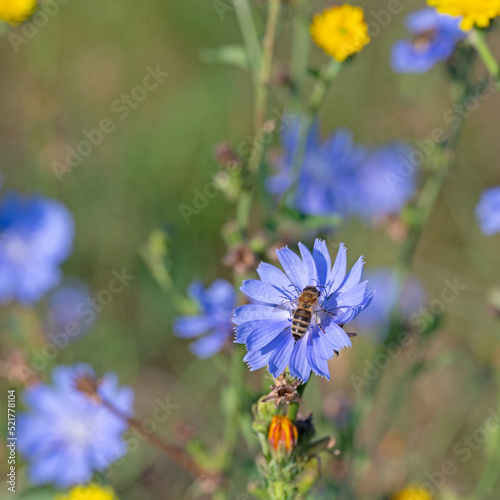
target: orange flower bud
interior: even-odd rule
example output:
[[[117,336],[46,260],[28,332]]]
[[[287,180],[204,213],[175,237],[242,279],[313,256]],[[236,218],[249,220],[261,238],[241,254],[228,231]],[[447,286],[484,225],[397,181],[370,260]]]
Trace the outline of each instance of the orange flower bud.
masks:
[[[269,428],[268,439],[275,451],[283,451],[292,452],[297,443],[298,436],[297,429],[290,419],[287,416],[275,415],[272,420]]]

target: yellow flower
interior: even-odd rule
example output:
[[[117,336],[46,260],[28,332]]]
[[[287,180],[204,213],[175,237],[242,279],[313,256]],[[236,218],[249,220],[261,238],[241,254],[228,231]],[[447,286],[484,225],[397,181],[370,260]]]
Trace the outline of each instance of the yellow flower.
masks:
[[[0,0],[0,20],[2,20],[12,24],[17,24],[28,18],[33,12],[36,6],[36,0]]]
[[[433,499],[427,489],[417,486],[408,486],[393,497],[392,500],[433,500]]]
[[[289,452],[293,451],[297,442],[298,436],[297,428],[293,424],[291,420],[286,416],[274,415],[269,428],[268,439],[274,450],[280,452],[282,451]]]
[[[363,47],[370,42],[370,38],[368,34],[368,27],[364,19],[363,9],[347,4],[340,6],[336,6],[326,10],[321,14],[315,15],[311,27],[311,34],[315,43],[327,53],[334,57],[337,61],[341,62],[351,55],[362,50]]]
[[[474,25],[478,27],[485,27],[489,26],[492,19],[500,15],[500,0],[427,0],[428,4],[436,8],[439,12],[456,16],[463,16],[461,24],[462,29],[467,30],[471,29]]]
[[[68,494],[62,495],[58,495],[54,500],[117,500],[117,498],[115,497],[112,489],[108,487],[101,487],[94,483],[92,483],[87,486],[78,486],[72,489]]]

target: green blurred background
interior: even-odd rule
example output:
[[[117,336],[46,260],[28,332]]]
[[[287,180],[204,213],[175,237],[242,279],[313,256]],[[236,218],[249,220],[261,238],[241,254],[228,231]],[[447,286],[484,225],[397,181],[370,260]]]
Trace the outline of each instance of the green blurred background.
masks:
[[[231,280],[231,271],[220,263],[225,250],[219,227],[228,220],[228,204],[220,194],[186,224],[179,210],[180,203],[192,204],[195,189],[204,187],[218,167],[213,155],[214,146],[225,139],[237,144],[252,137],[252,94],[251,82],[243,71],[223,65],[204,65],[199,56],[203,49],[241,41],[234,12],[225,12],[222,22],[211,0],[124,2],[71,1],[60,7],[60,12],[16,53],[6,33],[0,38],[0,152],[3,187],[38,192],[62,200],[74,214],[77,231],[73,254],[64,265],[65,275],[83,278],[95,292],[106,287],[113,270],[125,269],[136,278],[104,308],[92,332],[62,351],[57,363],[90,362],[99,374],[112,369],[137,390],[136,414],[140,418],[149,416],[158,397],[178,406],[158,431],[179,443],[194,431],[202,441],[215,446],[223,432],[219,396],[225,378],[213,360],[194,360],[186,341],[173,338],[171,324],[176,312],[171,299],[159,287],[140,258],[138,250],[154,229],[167,230],[172,279],[181,294],[194,278],[208,282],[221,276]],[[465,465],[452,450],[453,444],[482,425],[490,408],[496,409],[495,370],[500,370],[499,325],[488,308],[487,291],[499,283],[500,237],[487,238],[479,232],[473,210],[484,187],[500,184],[498,148],[500,97],[492,94],[468,119],[459,152],[458,168],[450,178],[417,251],[413,271],[423,283],[430,299],[439,298],[445,279],[466,284],[467,290],[445,309],[446,325],[423,349],[413,344],[386,370],[376,404],[360,435],[369,445],[370,455],[352,471],[333,465],[327,474],[327,483],[352,475],[359,500],[379,497],[411,481],[426,481],[425,474],[439,469],[446,456],[455,462],[459,472],[447,479],[446,487],[463,494],[470,493],[481,471],[486,447],[482,446]],[[358,142],[378,144],[398,137],[411,141],[427,137],[435,127],[444,127],[443,114],[452,104],[444,71],[439,67],[422,76],[396,76],[390,69],[390,45],[404,34],[404,16],[424,2],[401,2],[403,9],[341,75],[332,88],[321,114],[324,135],[341,126],[351,127]],[[144,444],[115,468],[111,480],[123,500],[186,498],[192,479],[182,470]],[[335,401],[357,397],[349,376],[362,375],[375,344],[359,335],[353,348],[331,362],[332,381],[313,380],[306,402],[322,432],[335,434],[335,427],[327,417],[335,414]],[[368,268],[392,265],[399,249],[384,231],[351,222],[328,241],[332,248],[346,241],[352,264],[359,254],[365,254]],[[67,146],[75,147],[83,138],[82,131],[96,128],[103,118],[111,118],[117,128],[60,182],[53,171],[53,161],[64,161]],[[112,103],[141,83],[148,66],[170,73],[123,121],[111,108]],[[429,360],[429,367],[406,391],[395,412],[388,403],[404,368],[417,355]],[[239,453],[249,464],[232,478],[231,498],[243,498],[255,448],[242,441]],[[277,59],[286,65],[291,27],[289,16],[282,22]],[[369,20],[386,5],[386,1],[360,1]],[[273,94],[273,105],[281,110],[286,103],[286,92],[279,90]],[[249,376],[257,390],[269,384],[262,372]],[[489,40],[500,57],[500,37],[494,33]],[[312,11],[322,10],[329,2],[314,1]],[[258,13],[264,14],[265,2],[256,0]],[[324,55],[312,48],[313,59],[321,61]],[[478,74],[486,72],[478,63]]]

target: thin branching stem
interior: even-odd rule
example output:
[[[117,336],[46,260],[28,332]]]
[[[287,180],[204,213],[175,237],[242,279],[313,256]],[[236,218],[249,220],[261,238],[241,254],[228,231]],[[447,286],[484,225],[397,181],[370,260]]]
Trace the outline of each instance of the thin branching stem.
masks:
[[[181,448],[168,442],[153,432],[144,432],[141,423],[133,418],[126,415],[110,402],[101,398],[100,401],[109,411],[119,418],[127,423],[129,427],[138,433],[146,441],[158,449],[164,454],[170,458],[194,476],[206,478],[220,478],[219,474],[206,470],[201,467]]]

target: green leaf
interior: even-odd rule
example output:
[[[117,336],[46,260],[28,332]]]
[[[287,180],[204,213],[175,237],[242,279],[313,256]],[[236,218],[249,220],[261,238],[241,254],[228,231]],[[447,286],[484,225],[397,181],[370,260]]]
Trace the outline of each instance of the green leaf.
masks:
[[[201,52],[200,56],[203,62],[211,64],[215,63],[232,65],[248,71],[250,67],[249,59],[243,46],[239,45],[225,45],[210,49],[205,49]]]

